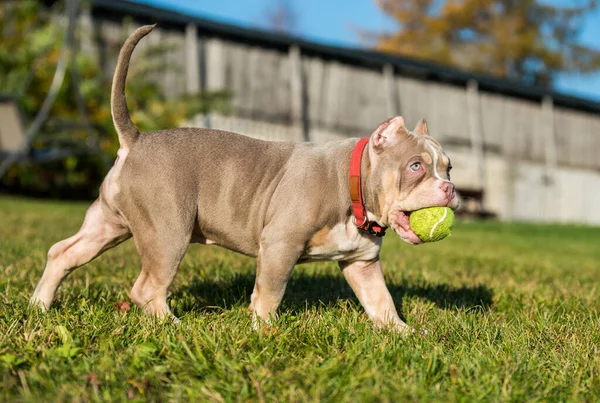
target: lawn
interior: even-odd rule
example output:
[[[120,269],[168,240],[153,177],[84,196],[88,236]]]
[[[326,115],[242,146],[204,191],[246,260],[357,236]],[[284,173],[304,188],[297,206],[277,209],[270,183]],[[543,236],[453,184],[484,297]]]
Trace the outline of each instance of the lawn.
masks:
[[[171,290],[170,305],[182,324],[165,323],[143,315],[138,308],[125,309],[128,293],[139,271],[140,261],[130,240],[72,274],[63,284],[51,310],[46,315],[28,308],[27,301],[41,274],[49,245],[77,231],[88,203],[45,202],[4,197],[0,201],[0,401],[94,401],[99,400],[200,401],[371,401],[375,400],[470,401],[600,401],[600,323],[599,318],[600,228],[496,223],[458,223],[451,238],[438,243],[414,247],[404,244],[391,233],[385,237],[382,259],[387,282],[404,320],[414,327],[428,329],[429,335],[403,338],[388,330],[373,328],[334,262],[298,266],[288,287],[275,330],[254,332],[247,308],[254,278],[255,260],[209,246],[191,245]]]

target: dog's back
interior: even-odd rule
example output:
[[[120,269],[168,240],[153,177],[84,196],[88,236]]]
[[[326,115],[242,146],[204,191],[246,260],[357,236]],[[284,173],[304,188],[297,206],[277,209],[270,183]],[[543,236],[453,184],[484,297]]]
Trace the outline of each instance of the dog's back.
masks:
[[[204,129],[180,128],[142,134],[128,152],[116,181],[118,192],[113,204],[129,222],[139,222],[148,217],[174,213],[176,217],[186,217],[188,221],[191,213],[194,217],[193,240],[220,244],[247,255],[257,255],[258,239],[271,196],[279,181],[286,171],[286,166],[297,145],[293,143],[263,141],[224,131]],[[108,192],[113,191],[107,186],[101,190]]]

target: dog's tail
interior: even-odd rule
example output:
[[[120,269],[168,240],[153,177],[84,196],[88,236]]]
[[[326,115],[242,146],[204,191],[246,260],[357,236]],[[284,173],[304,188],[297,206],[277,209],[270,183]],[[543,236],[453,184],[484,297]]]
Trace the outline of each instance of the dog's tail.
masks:
[[[125,84],[131,56],[138,42],[149,33],[150,33],[157,24],[140,27],[128,37],[120,51],[115,71],[113,78],[111,96],[111,111],[114,125],[118,134],[119,140],[121,147],[128,148],[133,144],[139,135],[139,131],[132,121],[130,117],[126,101],[125,90]]]

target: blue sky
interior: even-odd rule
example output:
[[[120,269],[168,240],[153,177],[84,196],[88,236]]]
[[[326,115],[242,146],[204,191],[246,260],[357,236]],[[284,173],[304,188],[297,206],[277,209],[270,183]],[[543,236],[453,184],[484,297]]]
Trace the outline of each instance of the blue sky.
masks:
[[[375,4],[375,0],[290,0],[298,17],[295,29],[296,34],[307,39],[330,44],[357,47],[366,45],[357,33],[357,29],[378,32],[392,31],[395,26],[394,21],[381,12]],[[264,27],[265,16],[277,0],[134,0],[136,1],[233,24],[250,27]],[[557,90],[564,93],[594,100],[600,102],[600,72],[590,75],[562,75],[557,81]],[[600,48],[600,8],[586,16],[583,29],[579,41],[586,45]],[[565,4],[580,3],[582,1],[548,0],[552,3]]]

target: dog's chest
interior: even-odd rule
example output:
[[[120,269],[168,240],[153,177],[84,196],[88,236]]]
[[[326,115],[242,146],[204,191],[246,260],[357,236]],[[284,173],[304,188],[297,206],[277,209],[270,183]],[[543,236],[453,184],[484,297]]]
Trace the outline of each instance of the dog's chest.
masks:
[[[354,225],[349,222],[344,224],[339,224],[331,228],[325,227],[316,232],[308,243],[307,247],[302,257],[302,260],[347,260],[351,259],[368,260],[376,258],[379,252],[381,244],[381,238],[375,238],[363,234],[358,231]]]

